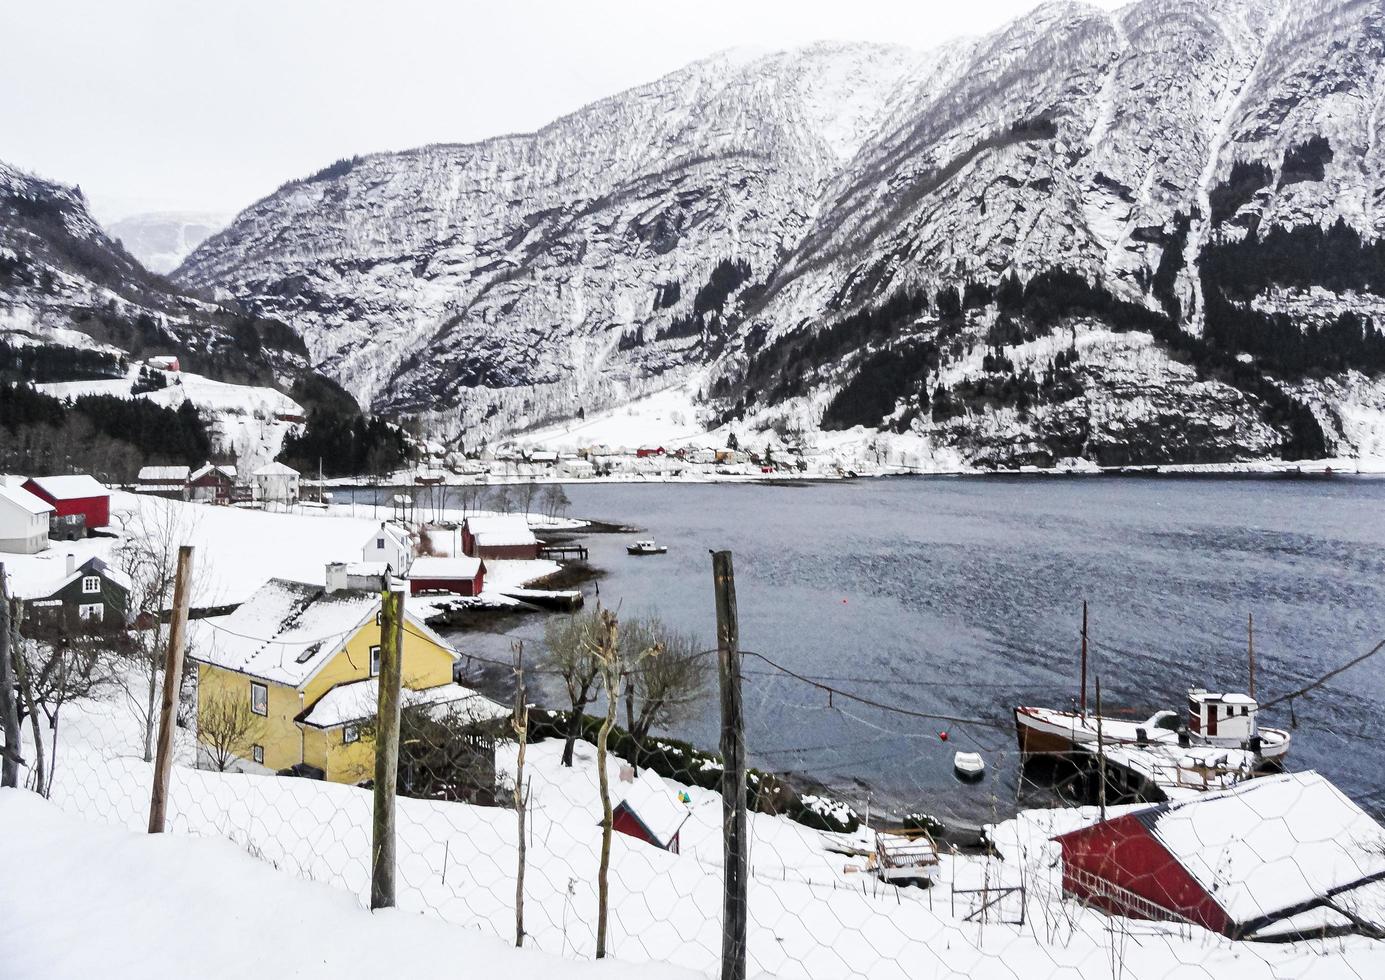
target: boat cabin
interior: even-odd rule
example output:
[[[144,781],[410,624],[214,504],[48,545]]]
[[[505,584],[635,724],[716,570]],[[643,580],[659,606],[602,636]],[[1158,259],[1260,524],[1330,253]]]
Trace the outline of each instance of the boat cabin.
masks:
[[[1239,743],[1251,739],[1259,734],[1257,717],[1258,707],[1256,700],[1247,695],[1239,693],[1213,693],[1201,688],[1193,688],[1188,693],[1189,717],[1188,726],[1191,733],[1200,734],[1211,740]]]

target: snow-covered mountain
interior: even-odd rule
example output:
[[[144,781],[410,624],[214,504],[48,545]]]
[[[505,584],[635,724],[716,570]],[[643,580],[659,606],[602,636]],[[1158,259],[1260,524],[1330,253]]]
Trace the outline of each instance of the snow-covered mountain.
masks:
[[[227,225],[232,216],[218,213],[202,212],[155,212],[130,215],[108,224],[110,234],[146,268],[161,275],[171,272],[204,240]]]
[[[991,35],[923,52],[873,45],[823,45],[772,54],[725,53],[583,109],[535,133],[341,161],[258,202],[197,249],[174,275],[183,285],[220,290],[300,330],[315,363],[378,409],[425,415],[439,430],[492,436],[678,384],[704,405],[705,423],[810,435],[820,428],[893,432],[923,453],[988,466],[1079,457],[1109,463],[1385,452],[1385,342],[1378,333],[1384,296],[1385,154],[1376,135],[1385,112],[1385,11],[1368,0],[1143,0],[1116,12],[1052,2]]]

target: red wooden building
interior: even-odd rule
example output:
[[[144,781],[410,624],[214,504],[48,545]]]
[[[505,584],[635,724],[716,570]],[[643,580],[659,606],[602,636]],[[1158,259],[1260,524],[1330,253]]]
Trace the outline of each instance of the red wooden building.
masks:
[[[1110,913],[1134,918],[1188,922],[1235,939],[1284,938],[1353,930],[1361,907],[1380,903],[1359,901],[1385,884],[1385,830],[1318,773],[1306,772],[1254,779],[1224,791],[1139,809],[1054,838],[1062,850],[1063,892]]]
[[[422,556],[414,559],[409,569],[410,593],[431,592],[448,592],[463,596],[478,596],[484,587],[485,568],[480,559],[468,556],[453,558]]]
[[[462,552],[466,555],[487,560],[533,560],[538,558],[539,542],[531,530],[525,517],[518,515],[494,515],[490,516],[469,517],[464,520],[461,531]]]
[[[680,852],[680,830],[691,812],[652,769],[644,768],[626,785],[624,796],[612,811],[612,827],[615,831],[640,840],[675,854]]]
[[[26,490],[52,505],[55,510],[54,520],[81,517],[87,530],[109,526],[110,490],[88,475],[76,474],[69,475],[32,477],[23,485]]]

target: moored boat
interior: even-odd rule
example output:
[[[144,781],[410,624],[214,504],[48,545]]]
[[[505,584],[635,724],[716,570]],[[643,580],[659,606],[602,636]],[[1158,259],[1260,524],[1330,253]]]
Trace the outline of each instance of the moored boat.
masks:
[[[954,771],[957,777],[965,781],[978,781],[984,776],[985,764],[983,757],[979,753],[973,752],[959,751],[954,754]]]
[[[631,555],[657,555],[667,553],[668,549],[666,546],[656,544],[655,540],[649,539],[636,541],[634,544],[627,546],[627,553]]]

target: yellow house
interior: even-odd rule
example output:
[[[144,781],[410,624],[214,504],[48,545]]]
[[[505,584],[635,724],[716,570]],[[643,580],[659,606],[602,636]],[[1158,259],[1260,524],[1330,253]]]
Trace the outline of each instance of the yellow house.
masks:
[[[190,656],[197,662],[199,735],[206,756],[201,720],[212,717],[207,708],[244,699],[254,717],[253,736],[233,748],[236,770],[274,772],[296,766],[312,767],[307,772],[335,782],[355,783],[373,776],[374,752],[372,740],[360,729],[375,716],[380,650],[379,593],[272,578],[229,616],[194,622]],[[454,681],[453,668],[460,654],[406,608],[401,677],[407,703],[449,704],[466,701],[472,714],[498,718],[508,710]]]

